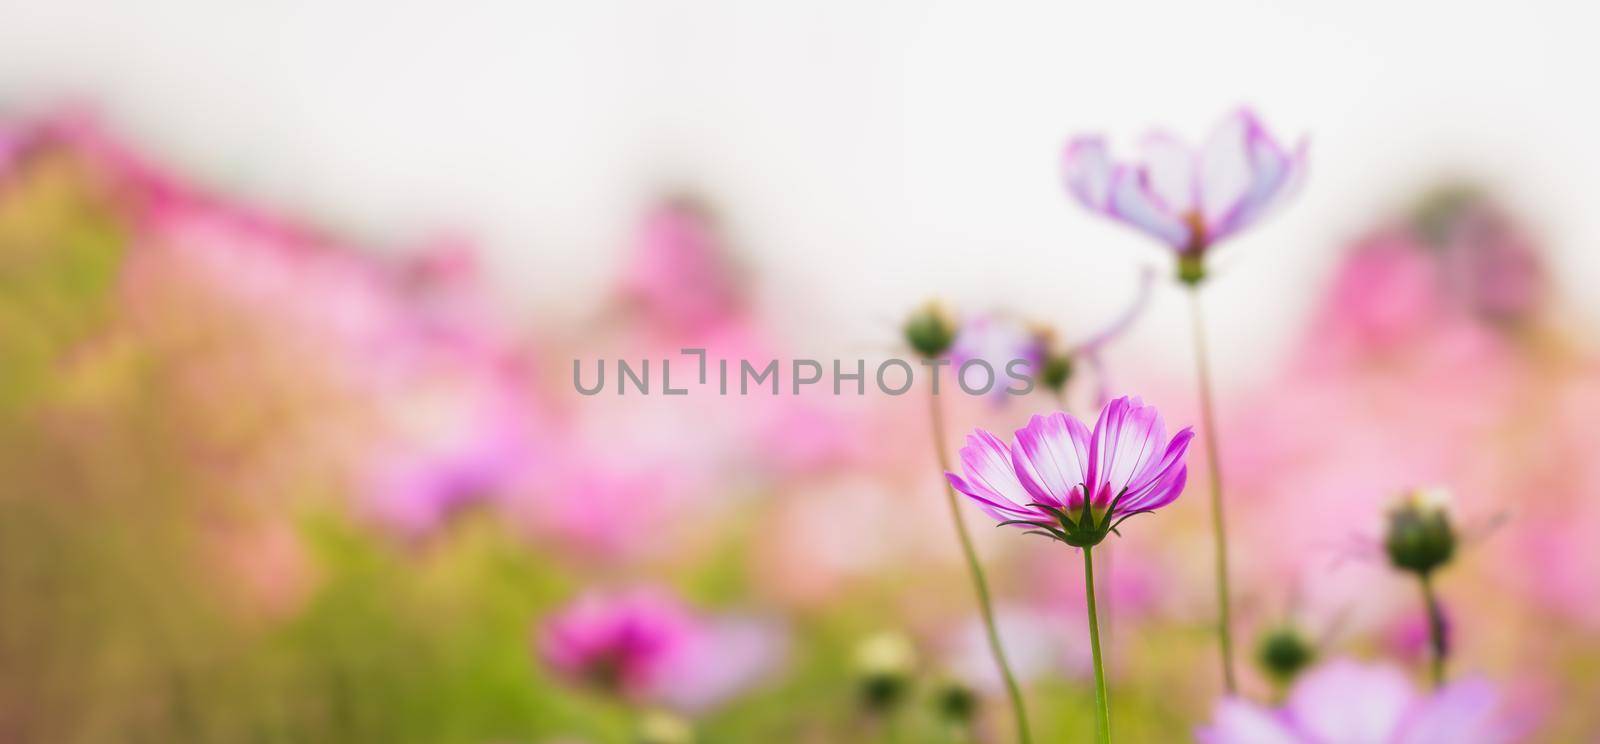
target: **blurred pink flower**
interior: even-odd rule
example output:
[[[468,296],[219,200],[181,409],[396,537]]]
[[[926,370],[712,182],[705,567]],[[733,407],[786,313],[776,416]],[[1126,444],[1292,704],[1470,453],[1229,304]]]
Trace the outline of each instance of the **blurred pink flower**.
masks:
[[[1343,659],[1330,661],[1305,674],[1291,688],[1286,705],[1274,710],[1243,699],[1227,698],[1216,704],[1211,725],[1197,730],[1196,737],[1204,744],[1493,744],[1514,741],[1522,734],[1521,726],[1508,716],[1498,691],[1490,683],[1477,679],[1459,680],[1433,693],[1419,694],[1402,671],[1386,665],[1366,665]]]
[[[263,519],[252,522],[223,524],[205,532],[205,559],[219,574],[218,586],[242,614],[267,621],[282,620],[293,616],[303,608],[317,584],[317,571],[292,523],[285,519]]]
[[[696,495],[694,474],[672,464],[639,461],[619,462],[609,459],[602,449],[589,449],[582,446],[559,445],[550,465],[530,486],[527,500],[512,507],[526,528],[538,536],[548,538],[587,558],[618,558],[651,553],[676,536]]]
[[[1079,546],[1096,544],[1125,518],[1159,509],[1176,499],[1184,487],[1187,471],[1182,459],[1194,434],[1186,427],[1168,441],[1160,413],[1137,398],[1114,399],[1103,408],[1092,432],[1081,422],[1065,412],[1034,416],[1026,427],[1016,432],[1016,443],[1010,446],[981,428],[970,435],[961,453],[965,478],[954,473],[945,473],[951,484],[993,518]]]
[[[1070,642],[1068,638],[1078,638],[1087,632],[1087,622],[1081,612],[1064,613],[1021,606],[996,607],[996,625],[999,635],[1005,639],[1012,672],[1020,682],[1026,683],[1044,679],[1086,679],[1093,672],[1091,650],[1087,644]],[[991,695],[1004,693],[1003,682],[988,644],[985,627],[980,618],[974,617],[959,628],[953,641],[949,663],[952,672],[977,689]]]
[[[1197,254],[1253,224],[1292,193],[1305,172],[1307,146],[1303,141],[1292,152],[1278,143],[1249,109],[1238,110],[1222,121],[1200,149],[1193,148],[1164,133],[1152,133],[1144,139],[1142,160],[1138,164],[1114,161],[1103,138],[1095,136],[1078,137],[1069,143],[1063,154],[1063,177],[1070,193],[1087,208],[1145,232],[1182,254]]]
[[[1326,351],[1330,348],[1375,351],[1404,348],[1416,343],[1422,335],[1433,330],[1444,317],[1438,263],[1404,235],[1385,231],[1358,244],[1342,260],[1311,333],[1312,345]]]
[[[6,122],[0,122],[0,184],[8,176],[23,148],[25,134],[21,129]]]
[[[121,275],[122,324],[167,363],[191,445],[206,465],[249,488],[282,497],[295,486],[332,476],[351,483],[355,510],[411,538],[429,531],[459,506],[506,489],[536,464],[546,436],[543,406],[531,396],[526,350],[515,342],[490,306],[470,248],[458,240],[440,241],[399,261],[330,237],[301,224],[193,188],[151,165],[80,115],[50,120],[41,131],[95,165],[127,210],[132,232]]]
[[[646,321],[673,335],[696,336],[742,314],[744,302],[735,273],[724,255],[710,220],[703,208],[682,200],[659,204],[646,215],[639,228],[636,249],[621,282],[623,297],[641,310]]]
[[[1442,282],[1455,303],[1479,320],[1515,324],[1531,319],[1543,305],[1550,286],[1540,247],[1518,223],[1509,217],[1485,193],[1470,187],[1444,187],[1429,195],[1423,202],[1411,228],[1442,265]]]
[[[784,652],[783,636],[772,627],[754,620],[704,617],[671,596],[654,590],[642,589],[620,594],[587,594],[543,620],[537,641],[539,656],[552,671],[572,683],[594,688],[633,702],[663,704],[688,712],[701,712],[748,688],[775,670]]]
[[[614,596],[589,594],[542,621],[538,644],[541,657],[552,670],[573,682],[627,698],[640,698],[659,690],[672,656],[677,653],[694,631],[689,609],[665,594],[641,590]]]

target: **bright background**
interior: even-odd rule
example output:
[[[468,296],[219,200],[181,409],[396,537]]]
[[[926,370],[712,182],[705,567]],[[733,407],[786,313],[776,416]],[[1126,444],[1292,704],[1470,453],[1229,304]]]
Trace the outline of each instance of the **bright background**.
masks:
[[[1265,706],[1289,691],[1254,659],[1258,642],[1285,627],[1314,647],[1318,674],[1352,657],[1398,685],[1321,685],[1328,719],[1427,703],[1425,628],[1416,578],[1393,570],[1378,547],[1388,509],[1417,486],[1445,486],[1461,546],[1438,582],[1451,632],[1450,679],[1482,679],[1502,699],[1435,719],[1489,735],[1503,724],[1551,742],[1593,740],[1599,725],[1600,623],[1599,299],[1600,155],[1592,15],[1575,4],[1354,3],[808,4],[100,3],[0,1],[0,741],[137,741],[632,742],[644,715],[666,709],[708,743],[880,741],[1011,737],[943,499],[925,395],[578,396],[569,385],[572,360],[658,359],[697,345],[722,358],[882,358],[903,350],[902,322],[929,297],[951,301],[966,343],[1036,341],[1006,319],[1046,320],[1079,370],[1061,399],[947,399],[947,446],[978,425],[1008,433],[1050,407],[1092,415],[1101,381],[1158,405],[1171,429],[1199,422],[1183,293],[1164,280],[1131,334],[1112,345],[1104,379],[1072,345],[1127,307],[1141,269],[1171,270],[1151,241],[1072,205],[1057,180],[1061,144],[1076,132],[1105,132],[1125,150],[1155,125],[1197,141],[1224,113],[1248,104],[1284,139],[1311,138],[1308,184],[1286,208],[1219,248],[1205,295],[1216,367],[1243,695]],[[1221,705],[1205,464],[1197,443],[1184,496],[1099,552],[1113,710],[1122,741],[1185,740]],[[1087,732],[1091,701],[1079,554],[1002,529],[964,503],[1043,741]],[[898,709],[861,693],[883,675],[912,688]],[[950,689],[978,696],[970,721],[929,704]],[[668,640],[618,652],[640,617]],[[880,640],[909,645],[913,663],[881,665]],[[1487,192],[1448,200],[1438,188],[1465,182]],[[615,671],[633,664],[655,676],[633,687]],[[694,194],[706,212],[663,197]]]
[[[1213,317],[1222,329],[1249,323],[1249,336],[1218,333],[1224,370],[1250,375],[1280,349],[1340,238],[1442,176],[1489,177],[1509,208],[1550,232],[1557,280],[1572,298],[1600,277],[1600,213],[1591,204],[1600,187],[1600,105],[1592,95],[1594,12],[1578,3],[1349,2],[855,3],[410,3],[0,2],[0,98],[13,108],[59,103],[64,92],[89,102],[157,155],[214,185],[389,243],[443,231],[478,237],[507,304],[549,317],[580,317],[591,311],[628,243],[631,216],[660,189],[689,184],[714,199],[773,305],[806,304],[806,313],[778,313],[817,355],[875,342],[910,303],[936,292],[973,307],[1004,306],[1069,325],[1125,297],[1136,276],[1132,258],[1157,261],[1142,238],[1081,214],[1059,193],[1056,154],[1068,134],[1101,129],[1128,148],[1145,128],[1164,124],[1197,139],[1232,105],[1255,104],[1276,131],[1312,137],[1314,177],[1296,207],[1242,242]],[[1166,293],[1120,357],[1185,364],[1187,351],[1165,342],[1184,322],[1182,303]],[[1585,299],[1582,311],[1595,318],[1600,302]]]

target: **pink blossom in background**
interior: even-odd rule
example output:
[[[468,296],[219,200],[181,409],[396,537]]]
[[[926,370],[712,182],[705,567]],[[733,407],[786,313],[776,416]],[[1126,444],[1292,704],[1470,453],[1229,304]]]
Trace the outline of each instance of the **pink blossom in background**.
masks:
[[[1382,232],[1351,247],[1337,268],[1334,278],[1307,340],[1312,354],[1351,353],[1371,354],[1409,349],[1449,318],[1443,300],[1438,261],[1403,233]]]
[[[690,202],[678,200],[660,204],[650,210],[640,224],[636,246],[621,278],[621,291],[626,301],[638,308],[641,321],[673,336],[693,337],[712,330],[718,326],[743,314],[745,302],[737,273],[728,261],[706,209]]]
[[[1023,683],[1052,679],[1089,679],[1093,673],[1091,651],[1088,645],[1077,640],[1087,635],[1087,622],[1081,610],[1069,613],[1031,607],[1002,605],[996,608],[996,626],[1005,643],[1012,673]],[[978,690],[990,695],[998,695],[1004,692],[1003,682],[987,642],[985,628],[980,618],[974,616],[957,628],[949,643],[948,664],[951,672]]]
[[[8,176],[17,159],[21,154],[24,142],[23,131],[7,123],[0,122],[0,184]]]
[[[641,589],[617,594],[587,594],[542,620],[535,641],[540,659],[554,673],[571,683],[589,687],[636,702],[668,705],[687,712],[701,712],[752,688],[781,664],[786,642],[775,627],[749,618],[713,617],[695,612],[671,595],[655,590]]]
[[[735,697],[755,689],[774,675],[785,661],[789,652],[789,638],[780,624],[756,617],[727,615],[718,617],[702,618],[698,628],[670,659],[662,675],[669,683],[662,686],[659,695],[661,704],[686,713],[704,713]]]
[[[630,699],[641,699],[659,690],[673,658],[696,630],[689,609],[672,597],[658,592],[640,590],[612,596],[589,593],[543,620],[538,632],[537,648],[541,659],[551,670],[573,683],[589,686]]]
[[[218,570],[220,587],[242,614],[272,621],[292,617],[302,609],[317,586],[317,570],[292,523],[282,518],[265,518],[252,523],[221,525],[206,534],[207,564]]]
[[[1468,187],[1440,188],[1423,200],[1411,226],[1442,263],[1443,286],[1462,309],[1479,320],[1516,325],[1532,319],[1545,306],[1551,289],[1542,249],[1529,233],[1484,192]]]
[[[487,295],[470,248],[460,241],[439,241],[401,260],[381,260],[372,251],[334,239],[294,222],[196,190],[152,166],[80,115],[49,120],[40,135],[89,160],[119,196],[133,230],[119,288],[126,329],[160,352],[202,464],[246,488],[277,500],[327,478],[348,480],[355,488],[354,509],[411,538],[428,532],[464,503],[506,490],[537,462],[547,436],[543,406],[532,398],[527,353],[484,300]],[[269,432],[275,447],[252,446]]]
[[[1198,729],[1195,736],[1204,744],[1498,744],[1519,740],[1524,727],[1509,714],[1495,685],[1476,678],[1456,680],[1437,692],[1419,693],[1406,675],[1394,666],[1364,664],[1336,658],[1304,674],[1291,688],[1286,704],[1274,710],[1243,699],[1224,699],[1216,704],[1210,725]]]
[[[1141,160],[1136,163],[1115,161],[1102,137],[1086,136],[1073,139],[1064,150],[1062,165],[1066,189],[1085,207],[1151,235],[1179,253],[1195,254],[1244,230],[1292,194],[1305,173],[1307,146],[1304,140],[1291,151],[1278,142],[1249,109],[1240,109],[1223,120],[1200,148],[1193,148],[1166,133],[1151,133],[1143,142]]]
[[[510,511],[533,537],[549,539],[576,553],[589,558],[623,559],[656,553],[682,534],[686,517],[697,512],[691,507],[708,501],[695,484],[702,482],[695,475],[670,462],[653,462],[643,458],[613,459],[618,451],[569,443],[556,445],[550,466],[526,483],[509,505]]]

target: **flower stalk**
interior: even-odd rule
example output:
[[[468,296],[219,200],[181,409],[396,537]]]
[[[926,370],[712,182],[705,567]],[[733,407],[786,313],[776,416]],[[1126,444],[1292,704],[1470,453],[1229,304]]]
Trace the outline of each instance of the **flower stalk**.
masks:
[[[1231,695],[1237,691],[1232,636],[1228,549],[1218,436],[1213,397],[1213,383],[1210,370],[1209,353],[1198,280],[1188,284],[1194,340],[1195,358],[1202,423],[1205,439],[1210,490],[1211,519],[1213,531],[1218,612],[1218,633],[1225,690]]]
[[[1447,622],[1433,583],[1433,574],[1451,560],[1455,552],[1458,540],[1448,509],[1448,495],[1438,489],[1420,489],[1409,493],[1390,509],[1384,546],[1392,565],[1403,572],[1414,574],[1419,580],[1428,621],[1430,648],[1430,674],[1435,688],[1443,687],[1444,670],[1449,647]]]
[[[988,645],[1004,683],[1016,723],[1018,741],[1024,744],[1031,744],[1031,735],[1023,696],[1006,656],[997,628],[988,584],[960,511],[956,490],[947,482],[945,488],[950,515],[973,583]],[[938,395],[934,392],[930,397],[930,415],[936,452],[941,473],[950,471],[943,412]]]
[[[1427,615],[1430,641],[1430,677],[1435,690],[1442,688],[1445,681],[1445,663],[1447,654],[1446,623],[1433,583],[1431,572],[1420,574],[1419,578]]]
[[[1094,672],[1096,713],[1095,724],[1095,740],[1101,744],[1110,744],[1110,724],[1108,698],[1103,665],[1097,613],[1095,583],[1092,554],[1093,546],[1083,547],[1086,601]]]

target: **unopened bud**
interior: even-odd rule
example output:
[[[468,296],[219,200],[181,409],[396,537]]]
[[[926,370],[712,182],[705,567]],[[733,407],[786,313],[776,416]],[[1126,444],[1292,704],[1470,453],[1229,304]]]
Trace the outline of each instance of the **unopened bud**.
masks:
[[[1315,659],[1315,648],[1300,632],[1291,626],[1280,626],[1269,631],[1261,637],[1257,650],[1257,661],[1264,671],[1280,685],[1287,685]]]
[[[909,690],[915,659],[915,652],[909,639],[900,633],[884,632],[865,639],[856,648],[855,659],[863,705],[871,711],[884,711],[899,706]]]
[[[1046,356],[1043,362],[1041,373],[1041,382],[1047,389],[1057,392],[1063,390],[1070,379],[1074,370],[1073,361],[1071,357],[1064,354],[1051,353]]]
[[[977,698],[973,690],[964,683],[954,680],[945,680],[939,684],[934,693],[933,703],[936,715],[942,720],[955,725],[964,726],[971,722],[975,714],[977,706]]]
[[[924,358],[936,358],[946,353],[954,342],[958,329],[955,322],[938,302],[929,302],[912,314],[903,327],[904,336],[911,348]]]
[[[1419,489],[1408,494],[1389,511],[1385,548],[1392,564],[1400,569],[1425,576],[1449,561],[1455,551],[1457,539],[1450,519],[1447,494],[1436,489]]]

